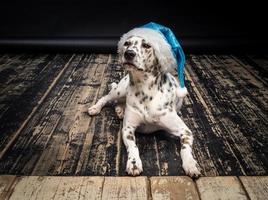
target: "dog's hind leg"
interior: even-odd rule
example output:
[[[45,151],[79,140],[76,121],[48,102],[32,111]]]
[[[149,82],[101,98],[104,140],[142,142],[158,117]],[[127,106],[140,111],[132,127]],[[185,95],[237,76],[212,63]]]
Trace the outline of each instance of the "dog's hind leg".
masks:
[[[111,84],[111,88],[112,87],[109,93],[101,98],[102,99],[99,99],[97,103],[89,108],[88,111],[89,115],[95,115],[99,114],[99,113],[105,104],[110,101],[113,101],[126,97],[127,88],[129,83],[129,77],[127,74],[123,79],[122,78],[118,84],[114,83]]]

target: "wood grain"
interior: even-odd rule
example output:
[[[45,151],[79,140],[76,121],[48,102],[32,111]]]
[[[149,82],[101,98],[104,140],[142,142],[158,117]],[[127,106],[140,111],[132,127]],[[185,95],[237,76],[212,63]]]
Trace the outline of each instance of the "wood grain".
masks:
[[[17,183],[13,186],[13,190],[11,195],[9,199],[12,200],[19,200],[23,199],[27,200],[42,199],[53,199],[58,200],[62,199],[66,200],[68,199],[72,200],[79,199],[101,199],[101,195],[103,182],[104,178],[102,177],[49,177],[31,176],[29,177],[19,177]]]
[[[0,178],[0,199],[7,199],[9,196],[9,191],[16,178],[16,176],[6,175],[1,175]]]
[[[21,55],[14,57],[10,57],[7,55],[1,58],[3,62],[7,62],[1,65],[0,76],[0,128],[1,135],[0,136],[0,159],[5,152],[5,148],[9,147],[8,143],[11,143],[13,138],[15,138],[30,118],[33,110],[37,108],[48,90],[50,86],[62,70],[63,66],[71,59],[71,55]]]
[[[240,183],[238,178],[236,177],[226,177],[222,176],[224,177],[203,177],[199,178],[196,182],[200,196],[201,200],[217,200],[215,199],[228,200],[232,199],[235,200],[244,200],[248,199],[246,193],[243,189],[242,185]]]
[[[260,200],[267,199],[268,195],[268,177],[266,176],[240,176],[239,178],[241,181],[249,196],[251,200]]]
[[[175,177],[171,176],[169,177],[151,177],[150,179],[152,198],[154,200],[166,200],[164,199],[171,200],[178,200],[176,199],[185,200],[199,200],[199,198],[197,190],[195,184],[191,178],[185,176],[179,177]]]
[[[146,177],[105,177],[105,181],[103,187],[102,199],[105,200],[122,199],[128,200],[126,199],[137,200],[147,200],[149,196],[148,191],[148,182]]]

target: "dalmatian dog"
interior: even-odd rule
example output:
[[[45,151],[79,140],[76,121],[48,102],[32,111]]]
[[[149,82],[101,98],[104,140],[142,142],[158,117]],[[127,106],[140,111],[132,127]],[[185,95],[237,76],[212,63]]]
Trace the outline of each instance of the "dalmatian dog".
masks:
[[[119,117],[123,119],[122,138],[128,153],[128,158],[126,168],[126,172],[130,175],[135,176],[140,175],[143,170],[142,163],[139,154],[139,150],[135,141],[135,131],[145,133],[151,133],[158,130],[164,130],[171,134],[180,138],[181,146],[180,154],[182,161],[182,165],[185,173],[191,177],[198,177],[200,173],[198,165],[192,154],[193,135],[191,131],[186,125],[177,113],[182,105],[183,99],[187,93],[186,88],[181,88],[178,80],[171,74],[167,68],[171,62],[175,62],[170,53],[170,46],[163,43],[160,36],[150,30],[137,29],[124,35],[119,42],[118,47],[119,59],[119,63],[124,67],[127,72],[126,76],[122,78],[118,84],[112,83],[110,92],[97,101],[97,103],[88,109],[89,115],[97,115],[108,101],[124,102],[116,106],[115,111]]]

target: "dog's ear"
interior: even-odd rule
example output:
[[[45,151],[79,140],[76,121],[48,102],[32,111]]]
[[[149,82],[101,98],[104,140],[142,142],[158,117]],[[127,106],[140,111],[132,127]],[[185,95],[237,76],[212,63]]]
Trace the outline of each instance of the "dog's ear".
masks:
[[[155,54],[161,67],[161,71],[166,72],[174,73],[174,70],[176,70],[177,62],[172,52],[170,45],[169,45],[166,43],[161,42],[160,44],[159,42],[157,43],[152,44],[153,48],[154,48]]]
[[[119,59],[123,54],[123,48],[124,44],[128,38],[130,36],[128,34],[124,34],[123,37],[122,35],[117,45],[117,52],[119,56]]]

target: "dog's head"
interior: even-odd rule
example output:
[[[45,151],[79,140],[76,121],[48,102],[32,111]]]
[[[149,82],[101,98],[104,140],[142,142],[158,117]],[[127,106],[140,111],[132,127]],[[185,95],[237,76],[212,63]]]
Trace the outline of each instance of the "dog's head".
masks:
[[[144,72],[155,73],[155,70],[158,70],[160,72],[172,71],[176,66],[176,61],[172,53],[170,45],[168,45],[162,35],[152,30],[144,28],[138,28],[134,29],[123,35],[118,44],[119,61],[126,69],[135,71]]]
[[[122,52],[119,59],[123,66],[124,66],[129,70],[135,70],[148,72],[152,71],[154,67],[158,66],[158,61],[153,48],[150,43],[143,38],[138,36],[130,36],[124,43],[122,48]]]

